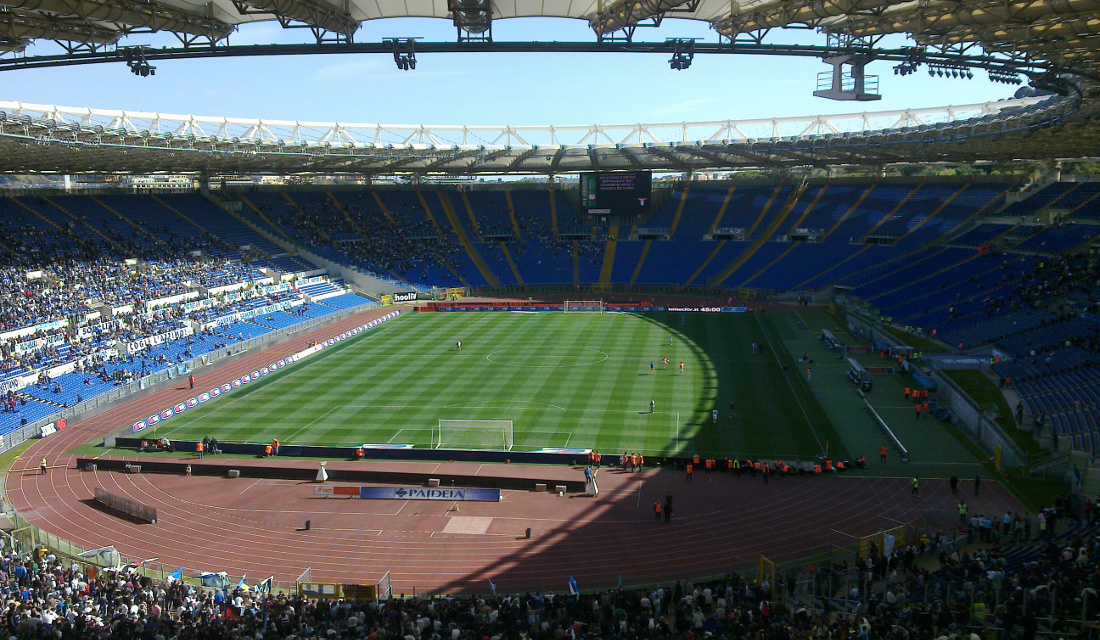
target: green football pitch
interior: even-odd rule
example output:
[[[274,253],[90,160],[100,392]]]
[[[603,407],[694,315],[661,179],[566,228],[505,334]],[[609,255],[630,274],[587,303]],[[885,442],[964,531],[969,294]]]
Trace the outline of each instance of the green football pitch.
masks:
[[[814,458],[834,431],[796,369],[785,370],[781,363],[791,361],[768,314],[750,314],[472,313],[411,313],[322,352],[218,400],[188,411],[160,428],[160,436],[193,440],[208,436],[224,441],[262,443],[277,437],[284,444],[350,446],[384,443],[431,447],[439,420],[511,420],[514,434],[513,451],[547,448],[592,448],[608,454],[634,450],[652,456],[687,454],[795,459]]]

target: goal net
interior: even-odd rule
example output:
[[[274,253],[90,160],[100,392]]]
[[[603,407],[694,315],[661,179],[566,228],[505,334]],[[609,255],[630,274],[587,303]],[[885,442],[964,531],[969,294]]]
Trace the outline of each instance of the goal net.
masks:
[[[432,447],[436,449],[487,450],[499,450],[510,451],[513,446],[513,424],[511,420],[445,420],[441,419],[433,433]]]
[[[563,305],[564,312],[601,312],[605,311],[603,300],[583,301],[574,301],[566,300]]]

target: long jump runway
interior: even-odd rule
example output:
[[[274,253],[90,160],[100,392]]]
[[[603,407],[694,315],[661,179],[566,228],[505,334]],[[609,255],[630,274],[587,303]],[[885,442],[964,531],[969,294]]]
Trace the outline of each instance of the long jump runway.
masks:
[[[1024,509],[998,482],[984,481],[981,496],[973,496],[969,482],[953,497],[945,480],[923,480],[920,498],[910,496],[910,479],[863,478],[856,471],[840,476],[775,478],[766,486],[760,477],[697,473],[690,484],[681,471],[649,469],[635,474],[605,468],[598,476],[602,493],[597,497],[504,490],[500,503],[331,499],[314,495],[314,484],[290,481],[77,471],[68,450],[193,395],[184,384],[142,398],[75,425],[33,445],[7,475],[7,494],[18,513],[41,529],[88,548],[112,545],[129,559],[157,558],[169,571],[181,565],[189,576],[199,571],[226,571],[235,580],[246,574],[252,583],[274,574],[276,581],[291,582],[309,567],[315,582],[373,583],[390,571],[394,592],[488,592],[490,579],[499,591],[564,590],[571,575],[582,588],[644,583],[720,574],[753,563],[762,555],[778,561],[814,548],[850,545],[855,537],[909,522],[950,520],[961,497],[973,513],[985,513],[996,521],[1004,512]],[[328,338],[385,313],[374,310],[319,329],[261,353],[247,355],[198,375],[200,385],[213,385],[300,350],[307,340]],[[521,466],[347,461],[329,463],[329,468],[392,465],[396,472],[431,464],[440,474],[511,474],[581,480],[582,470],[563,466],[550,469]],[[158,523],[144,524],[101,510],[91,500],[96,486],[158,508]],[[653,503],[673,495],[674,513],[670,524],[654,522]],[[45,476],[32,469],[44,454],[55,467]],[[305,461],[278,459],[264,464],[313,465]],[[228,467],[248,467],[248,461],[217,460]]]

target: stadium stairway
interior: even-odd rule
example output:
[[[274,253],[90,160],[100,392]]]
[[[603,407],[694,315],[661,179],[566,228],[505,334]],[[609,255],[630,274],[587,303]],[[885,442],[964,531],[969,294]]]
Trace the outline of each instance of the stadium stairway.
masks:
[[[15,203],[36,218],[45,222],[59,232],[64,232],[64,228],[46,216],[42,214],[32,207],[23,202],[20,198],[11,198],[10,200]]]
[[[708,256],[692,274],[685,283],[685,286],[690,286],[708,266],[721,252],[727,242],[728,241],[722,238]]]
[[[467,254],[482,276],[491,287],[497,288],[501,286],[499,278],[493,272],[483,257],[471,241],[458,218],[457,213],[453,207],[446,192],[438,190],[437,195],[446,216]],[[426,202],[424,202],[425,210],[429,209]],[[472,211],[470,220],[473,220]],[[423,197],[418,193],[423,202]]]
[[[652,239],[645,240],[645,242],[634,269],[627,286],[633,287],[641,271],[653,241]]]
[[[610,227],[608,240],[606,242],[601,270],[599,280],[600,285],[609,285],[617,246],[619,229],[618,224]]]
[[[579,248],[578,241],[575,239],[571,241],[572,245],[573,280],[574,287],[578,287],[580,284]]]
[[[264,213],[243,194],[239,194],[241,201],[261,220],[275,233],[279,235],[288,242],[294,244],[294,240],[278,225],[274,224]]]
[[[418,189],[416,192],[416,197],[424,211],[428,219],[436,230],[440,238],[446,238],[447,236],[432,211],[427,201],[424,197],[423,192]]]
[[[105,235],[99,230],[82,218],[73,214],[70,210],[58,203],[55,198],[43,196],[40,198],[72,220],[78,225],[82,226],[94,233],[101,241],[102,245],[106,246],[110,246],[118,250],[123,250],[113,240]]]
[[[370,193],[380,208],[380,209],[392,225],[402,230],[402,233],[404,233],[402,225],[398,224],[393,215],[377,191],[372,189]]]
[[[868,237],[873,236],[884,224],[893,219],[904,206],[907,203],[913,198],[922,187],[924,183],[918,183],[914,188],[878,221],[869,229],[862,236],[859,241],[866,242]]]
[[[525,282],[517,267],[517,266],[507,246],[506,242],[500,240],[499,245],[508,265],[511,270],[516,281],[521,286],[526,286]]]
[[[473,232],[477,237],[478,241],[484,243],[485,240],[480,229],[480,227],[471,203],[465,191],[459,193],[471,224],[471,228]],[[440,191],[441,199],[444,194]]]
[[[955,228],[956,231],[963,230],[969,230],[970,225],[975,224],[981,224],[977,222],[987,211],[991,211],[1005,201],[1010,188],[1007,184],[998,194],[988,200],[985,204],[959,223]],[[950,234],[946,236],[955,239],[961,235]],[[903,236],[899,241],[903,240],[906,236]],[[945,243],[950,244],[950,242]]]
[[[779,213],[763,232],[759,234],[749,247],[716,275],[707,281],[707,287],[713,287],[719,285],[727,280],[751,258],[772,236],[783,224],[806,189],[807,184],[803,183],[791,192]],[[746,239],[750,238],[765,218],[767,214],[780,192],[782,185],[778,185],[769,200],[752,226],[746,234]]]
[[[137,224],[132,220],[100,198],[96,196],[92,195],[89,199],[124,222],[130,227],[145,236],[149,238],[155,243],[159,243],[159,239],[154,236],[143,227]]]
[[[368,237],[364,232],[349,214],[343,205],[327,187],[323,187],[324,192],[328,198],[341,213],[351,228],[353,228],[360,237],[364,239]]]
[[[508,212],[516,238],[517,242],[523,242],[523,239],[518,221],[516,216],[515,209],[510,189],[506,189],[504,193]],[[464,192],[462,197],[467,200],[468,200]]]
[[[385,203],[379,192],[371,189],[371,194],[388,220],[404,234],[404,226]],[[465,287],[470,287],[470,282],[434,249],[428,249],[433,253],[440,264]],[[427,218],[432,224],[441,238],[446,237],[438,223],[428,207],[426,201],[418,189],[416,195]],[[402,282],[409,284],[406,279],[392,271],[388,272]]]
[[[690,190],[690,186],[685,186],[681,194],[680,201],[669,229],[669,238],[672,239],[675,237],[675,232],[678,226],[688,199],[688,195]]]
[[[551,190],[549,194],[551,222],[553,237],[556,240],[559,234],[558,227],[558,221],[556,204],[555,191]]]
[[[170,204],[164,199],[156,195],[149,196],[158,204],[165,209],[193,226],[201,232],[199,233],[208,232],[201,225],[178,209]],[[224,241],[221,242],[224,247]]]
[[[707,232],[707,237],[711,236],[717,228],[720,222],[723,218],[736,189],[736,185],[732,185],[729,189],[714,219]],[[693,279],[699,274],[695,274],[692,278]]]
[[[776,265],[781,262],[790,254],[800,248],[803,242],[794,240],[785,250],[743,282],[739,286],[743,287],[747,286],[757,278],[766,273]],[[822,185],[817,190],[812,200],[804,209],[797,220],[787,227],[787,235],[799,228],[804,220],[808,217],[827,189],[828,185]],[[854,253],[846,257],[842,261],[847,261],[867,248],[863,247]],[[797,201],[792,207],[792,212],[797,206]]]
[[[296,210],[301,219],[306,220],[310,220],[310,216],[295,202],[289,193],[280,187],[279,192],[289,205]],[[326,232],[318,226],[314,224],[314,228],[320,236],[324,238],[331,246],[334,251],[338,252],[339,250],[333,238]]]

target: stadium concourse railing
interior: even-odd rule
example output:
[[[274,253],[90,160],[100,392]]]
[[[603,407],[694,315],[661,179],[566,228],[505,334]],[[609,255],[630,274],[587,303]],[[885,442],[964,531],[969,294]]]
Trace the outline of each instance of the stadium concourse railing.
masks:
[[[341,310],[322,317],[316,318],[221,348],[150,374],[142,378],[123,385],[28,424],[17,428],[0,438],[0,452],[12,449],[40,436],[43,427],[55,423],[59,420],[87,414],[94,415],[114,405],[124,398],[205,366],[209,366],[227,357],[247,352],[261,346],[275,342],[297,333],[333,323],[358,313],[379,307],[379,303],[372,302],[352,308]]]

